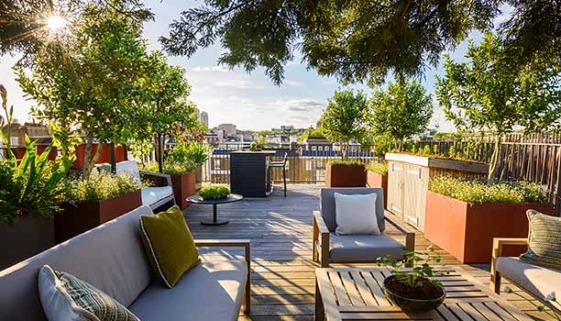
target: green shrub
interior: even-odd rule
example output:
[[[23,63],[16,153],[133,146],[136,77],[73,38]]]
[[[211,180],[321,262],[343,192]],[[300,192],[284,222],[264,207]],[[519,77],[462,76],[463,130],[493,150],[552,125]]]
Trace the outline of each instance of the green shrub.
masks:
[[[381,175],[387,175],[388,171],[388,165],[387,163],[371,162],[366,166],[366,168],[367,170]]]
[[[538,184],[523,182],[505,182],[488,185],[482,182],[475,180],[468,180],[455,177],[442,176],[431,178],[428,190],[469,203],[517,203],[529,202],[544,203],[547,201],[542,188]]]
[[[204,199],[221,199],[226,197],[230,194],[230,190],[226,187],[217,185],[210,185],[200,189],[198,194]]]
[[[163,173],[170,175],[180,175],[188,173],[196,169],[196,167],[193,163],[189,162],[185,163],[177,163],[166,160],[163,165]],[[150,162],[139,165],[143,170],[153,172],[159,172],[159,167],[157,162]]]
[[[361,160],[355,159],[351,159],[347,160],[331,160],[329,161],[329,165],[336,166],[351,166],[364,165],[364,164]]]
[[[206,144],[198,142],[191,142],[187,143],[183,142],[178,142],[176,146],[168,151],[166,158],[166,162],[170,163],[181,164],[186,164],[190,163],[196,167],[201,165],[205,163],[210,155],[211,151],[210,147]]]
[[[110,199],[110,198],[140,189],[148,185],[147,183],[137,184],[134,183],[132,177],[125,175],[116,175],[101,170],[99,173],[93,174],[87,180],[80,177],[72,177],[67,179],[67,186],[69,186],[66,195],[66,201],[73,204],[90,201]]]

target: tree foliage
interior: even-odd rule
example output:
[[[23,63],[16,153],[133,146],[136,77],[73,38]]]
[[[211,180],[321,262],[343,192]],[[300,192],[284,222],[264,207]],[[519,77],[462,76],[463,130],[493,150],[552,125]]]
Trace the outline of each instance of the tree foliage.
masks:
[[[369,112],[367,116],[367,121],[374,136],[382,136],[386,135],[393,140],[394,149],[395,148],[402,152],[404,140],[422,132],[427,128],[433,113],[431,95],[426,93],[425,88],[421,85],[419,81],[405,79],[401,79],[396,82],[389,82],[386,90],[380,87],[374,90],[371,100],[369,102]]]
[[[342,158],[346,160],[348,144],[351,140],[355,139],[362,142],[366,135],[366,129],[364,123],[364,116],[367,110],[367,99],[365,95],[362,91],[355,92],[350,90],[341,90],[335,91],[333,97],[329,99],[329,102],[320,120],[322,132],[326,138],[334,142],[339,142],[341,147]]]
[[[538,132],[561,124],[561,68],[555,65],[544,66],[543,61],[538,58],[525,66],[517,68],[513,65],[501,38],[488,32],[479,46],[470,43],[466,56],[468,63],[456,63],[447,55],[444,64],[446,76],[437,78],[436,90],[438,98],[448,119],[453,120],[457,128],[477,129],[493,132],[496,138],[494,154],[492,158],[489,179],[494,179],[497,167],[501,136],[521,127],[525,132]]]

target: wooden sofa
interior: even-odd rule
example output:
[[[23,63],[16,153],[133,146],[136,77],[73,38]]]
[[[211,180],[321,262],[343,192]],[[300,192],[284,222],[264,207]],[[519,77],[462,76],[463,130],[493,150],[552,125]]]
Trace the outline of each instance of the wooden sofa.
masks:
[[[197,245],[201,247],[241,247],[245,249],[245,259],[238,259],[214,261],[204,261],[186,273],[173,289],[168,289],[154,274],[144,250],[140,236],[139,216],[153,214],[149,206],[142,206],[135,210],[35,256],[12,267],[0,272],[0,319],[14,321],[46,321],[38,293],[37,275],[40,268],[46,264],[57,270],[68,272],[91,284],[106,293],[131,310],[142,321],[197,321],[237,321],[243,302],[247,314],[250,310],[250,260],[250,244],[248,240],[198,240]]]

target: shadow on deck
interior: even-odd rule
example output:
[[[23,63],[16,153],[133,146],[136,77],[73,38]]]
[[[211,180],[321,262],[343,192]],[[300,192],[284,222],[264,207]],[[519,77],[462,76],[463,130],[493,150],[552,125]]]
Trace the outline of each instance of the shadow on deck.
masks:
[[[221,226],[204,226],[200,224],[201,219],[211,218],[213,208],[202,205],[191,205],[185,212],[185,217],[195,238],[236,239],[250,239],[252,251],[252,276],[253,284],[252,299],[252,312],[250,316],[241,315],[239,320],[265,320],[269,321],[282,320],[313,320],[314,306],[314,270],[318,265],[311,260],[312,250],[312,221],[311,211],[319,209],[319,185],[294,184],[288,186],[287,198],[282,197],[282,191],[277,190],[271,197],[245,199],[237,203],[218,206],[218,218],[228,219],[231,223]],[[517,307],[537,320],[551,320],[550,316],[542,312],[538,312],[531,297],[517,290],[521,297],[516,294],[501,294]],[[460,266],[484,284],[489,285],[489,264]],[[216,259],[242,255],[241,250],[208,250],[204,249],[200,252],[203,258]],[[460,265],[460,262],[440,248],[435,247],[442,257],[442,263],[446,265]],[[424,251],[430,243],[420,231],[416,236],[416,249]],[[398,237],[398,231],[389,227],[386,233]]]

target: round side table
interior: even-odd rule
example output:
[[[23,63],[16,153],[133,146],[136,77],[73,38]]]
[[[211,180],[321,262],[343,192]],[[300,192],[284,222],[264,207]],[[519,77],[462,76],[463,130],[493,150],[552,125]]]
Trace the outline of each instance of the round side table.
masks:
[[[201,223],[203,225],[209,225],[211,226],[228,224],[230,222],[227,220],[219,220],[217,216],[217,205],[231,203],[241,201],[243,198],[243,196],[236,194],[231,194],[224,198],[220,199],[209,199],[205,200],[201,198],[198,194],[190,196],[186,199],[187,202],[192,204],[211,205],[213,206],[213,215],[211,220],[202,220]]]

